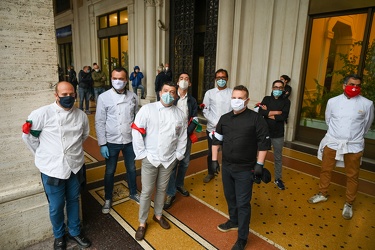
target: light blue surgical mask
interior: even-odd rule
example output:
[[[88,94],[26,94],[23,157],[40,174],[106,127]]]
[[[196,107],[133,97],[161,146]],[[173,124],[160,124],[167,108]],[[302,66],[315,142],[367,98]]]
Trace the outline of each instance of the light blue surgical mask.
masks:
[[[222,79],[218,79],[220,80],[217,80],[217,85],[220,87],[224,87],[226,84],[227,83],[226,80]]]
[[[281,90],[274,90],[272,91],[274,96],[276,97],[280,97],[282,95],[283,91]]]
[[[164,104],[168,105],[170,104],[174,101],[174,97],[168,92],[166,92],[162,94],[161,98]]]

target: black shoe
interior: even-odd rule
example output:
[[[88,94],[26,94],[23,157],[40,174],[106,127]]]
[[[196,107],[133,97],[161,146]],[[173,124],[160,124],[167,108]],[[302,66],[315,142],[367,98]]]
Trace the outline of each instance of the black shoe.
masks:
[[[66,248],[66,241],[64,236],[60,238],[55,238],[54,243],[54,250],[65,250]]]
[[[189,192],[182,186],[183,187],[177,187],[177,191],[181,193],[182,195],[186,197],[189,196]]]
[[[165,201],[163,209],[164,209],[166,210],[170,208],[175,200],[175,196],[169,196],[168,194],[166,201]]]
[[[238,239],[235,244],[232,248],[232,250],[243,250],[245,249],[247,244],[247,240]]]
[[[80,234],[76,236],[70,236],[68,237],[78,243],[78,245],[79,245],[84,248],[87,248],[91,246],[91,242],[86,238]]]

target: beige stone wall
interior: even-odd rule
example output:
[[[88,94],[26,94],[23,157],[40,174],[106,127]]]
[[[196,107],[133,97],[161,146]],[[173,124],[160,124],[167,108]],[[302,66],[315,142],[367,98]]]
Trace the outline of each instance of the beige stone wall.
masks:
[[[21,139],[22,125],[31,111],[39,107],[50,103],[54,100],[51,86],[58,81],[57,66],[57,57],[52,0],[37,0],[33,1],[25,0],[0,0],[0,46],[1,50],[0,57],[0,156],[0,244],[2,249],[18,249],[52,235],[48,214],[47,202],[40,181],[40,174],[35,166],[32,154],[26,147]]]
[[[219,9],[218,32],[218,43],[216,63],[218,68],[225,68],[229,70],[229,86],[244,85],[249,89],[250,99],[249,108],[253,108],[255,103],[261,102],[264,96],[270,95],[272,88],[272,82],[284,74],[289,75],[292,79],[290,84],[293,89],[291,97],[291,106],[285,138],[289,141],[293,140],[299,101],[298,94],[301,83],[300,79],[302,67],[302,60],[307,24],[307,15],[309,0],[239,0],[237,1],[226,1],[220,2]]]

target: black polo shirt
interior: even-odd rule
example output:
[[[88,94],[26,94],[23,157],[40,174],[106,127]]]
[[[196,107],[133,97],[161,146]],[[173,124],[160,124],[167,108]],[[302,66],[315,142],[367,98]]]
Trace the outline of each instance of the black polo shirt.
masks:
[[[221,116],[214,132],[223,136],[222,142],[215,137],[213,137],[213,145],[222,145],[222,153],[223,167],[227,166],[234,170],[248,170],[253,168],[257,160],[257,152],[269,150],[271,144],[267,124],[261,115],[251,110],[246,108],[242,113],[236,114],[232,111]]]

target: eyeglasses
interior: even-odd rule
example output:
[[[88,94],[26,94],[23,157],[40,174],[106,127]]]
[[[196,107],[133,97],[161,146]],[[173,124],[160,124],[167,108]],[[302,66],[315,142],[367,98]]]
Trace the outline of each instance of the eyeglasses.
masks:
[[[272,89],[277,90],[282,90],[285,88],[282,86],[273,86]]]

